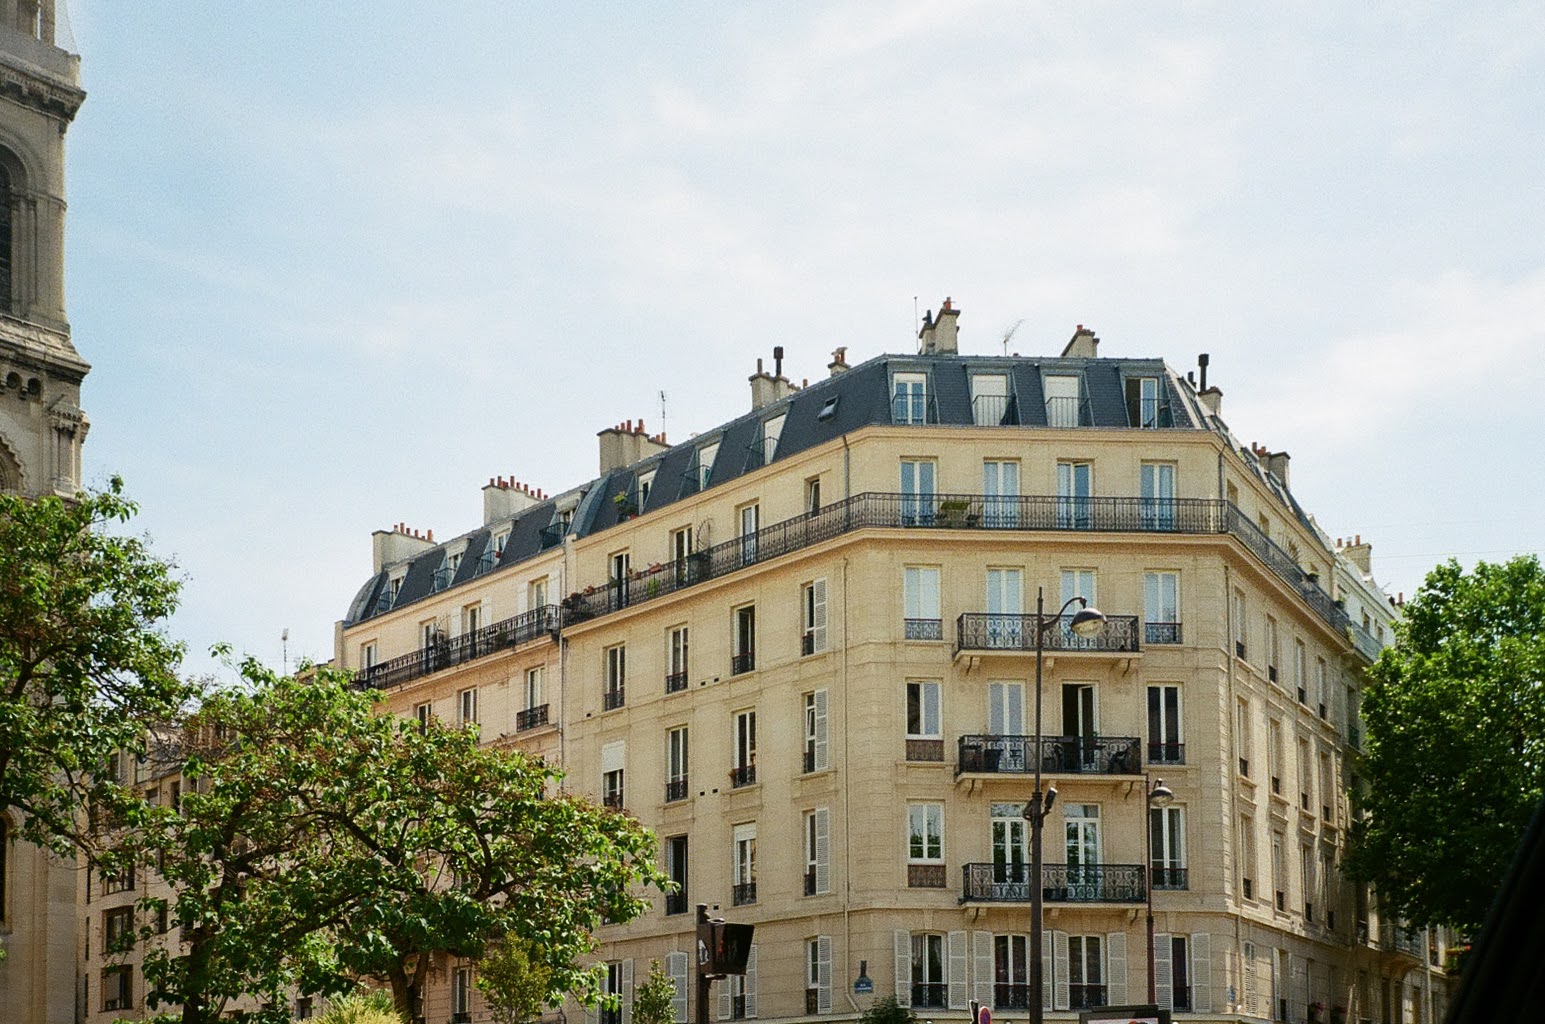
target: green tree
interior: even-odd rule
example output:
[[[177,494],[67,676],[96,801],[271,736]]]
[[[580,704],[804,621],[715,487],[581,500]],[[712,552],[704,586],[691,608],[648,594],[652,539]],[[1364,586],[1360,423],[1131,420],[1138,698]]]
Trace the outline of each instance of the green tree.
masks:
[[[482,992],[496,1024],[526,1024],[540,1016],[544,1007],[562,993],[554,992],[551,971],[529,953],[527,940],[512,932],[507,934],[478,961],[475,985]]]
[[[1447,925],[1471,935],[1479,929],[1535,806],[1545,794],[1545,573],[1535,557],[1520,557],[1503,564],[1480,563],[1467,575],[1454,560],[1433,569],[1396,624],[1395,641],[1372,667],[1361,708],[1369,736],[1356,769],[1364,781],[1358,800],[1361,812],[1352,830],[1348,866],[1354,875],[1373,884],[1384,907],[1417,926]]]
[[[144,753],[146,724],[173,719],[191,692],[175,675],[183,649],[166,636],[161,626],[176,608],[179,585],[167,563],[156,558],[141,539],[114,532],[132,519],[138,506],[123,497],[121,480],[115,477],[105,491],[85,493],[68,502],[50,496],[33,501],[0,494],[0,807],[19,810],[23,836],[62,852],[88,839],[79,810],[84,804],[99,808],[119,803],[124,795],[107,765],[121,752]]]
[[[676,984],[662,969],[658,959],[651,962],[649,977],[636,990],[631,1016],[632,1024],[671,1024],[675,1021],[674,1002],[676,995]]]
[[[910,1007],[900,1004],[895,996],[884,996],[875,1001],[859,1018],[861,1024],[916,1024],[917,1017]]]
[[[326,1012],[316,1018],[315,1024],[402,1024],[402,1019],[394,1009],[390,995],[380,990],[368,991],[356,991],[339,997],[331,1001]]]

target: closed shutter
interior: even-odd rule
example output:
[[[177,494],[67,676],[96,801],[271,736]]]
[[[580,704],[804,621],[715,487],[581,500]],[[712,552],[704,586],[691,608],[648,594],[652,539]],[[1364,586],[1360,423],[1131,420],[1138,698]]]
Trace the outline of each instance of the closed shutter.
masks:
[[[1165,1009],[1173,1009],[1173,973],[1171,936],[1165,932],[1154,936],[1154,964],[1156,1005]]]
[[[1065,1010],[1070,1008],[1070,975],[1068,934],[1061,931],[1053,931],[1054,959],[1054,1009]]]
[[[968,966],[967,945],[967,935],[964,930],[950,931],[947,936],[948,950],[948,1006],[952,1009],[966,1009],[969,997],[967,971]]]
[[[750,947],[746,965],[745,982],[745,1014],[747,1018],[754,1018],[758,1016],[757,1007],[757,970],[758,946],[754,942]]]
[[[832,980],[831,975],[832,961],[831,940],[829,936],[818,936],[817,941],[817,1012],[823,1014],[831,1013],[832,1008]]]
[[[1243,947],[1241,955],[1241,962],[1242,984],[1245,1012],[1254,1015],[1258,1015],[1256,1001],[1256,969],[1254,944],[1246,942]]]
[[[1192,1012],[1204,1013],[1212,1011],[1211,979],[1212,973],[1212,964],[1210,948],[1210,935],[1206,933],[1193,933],[1191,937],[1192,972]]]
[[[828,808],[819,808],[814,811],[815,837],[815,887],[817,893],[830,893],[830,843],[829,830],[830,814]]]
[[[814,730],[814,770],[825,770],[829,767],[828,692],[824,689],[818,689],[813,693],[815,717]]]
[[[1043,1010],[1052,1010],[1053,1006],[1054,981],[1058,975],[1054,969],[1055,961],[1053,954],[1053,935],[1052,931],[1042,930],[1042,962],[1043,966],[1042,985],[1042,998]]]
[[[1127,976],[1126,935],[1123,931],[1106,934],[1107,980],[1108,991],[1107,995],[1108,1005],[1124,1005],[1127,1001]]]
[[[895,994],[897,1002],[904,1007],[911,1005],[911,979],[910,975],[911,947],[910,933],[897,929],[894,933]]]
[[[689,956],[684,952],[675,951],[667,954],[667,970],[675,988],[672,1004],[673,1010],[673,1020],[679,1024],[686,1024],[688,1011],[688,978]]]
[[[601,756],[601,770],[603,774],[624,769],[626,757],[625,753],[626,747],[626,741],[619,741],[606,744],[602,747]]]
[[[633,961],[630,957],[621,961],[622,989],[622,1009],[621,1016],[622,1024],[631,1024],[631,1017],[633,997]]]
[[[827,619],[827,585],[825,579],[817,579],[812,584],[812,616],[813,652],[821,652],[827,649],[828,636]]]
[[[994,980],[993,934],[986,931],[972,931],[973,972],[973,998],[983,1006],[993,1006]]]
[[[718,1016],[721,1021],[730,1019],[732,1011],[731,980],[727,977],[717,981],[717,985],[719,989],[718,1004]]]

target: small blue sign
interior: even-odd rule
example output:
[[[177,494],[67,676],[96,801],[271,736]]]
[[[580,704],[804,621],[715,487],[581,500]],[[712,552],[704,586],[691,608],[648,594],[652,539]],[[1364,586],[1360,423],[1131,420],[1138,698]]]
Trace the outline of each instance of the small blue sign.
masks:
[[[872,980],[866,977],[861,977],[853,982],[853,989],[855,994],[872,994],[874,986]]]

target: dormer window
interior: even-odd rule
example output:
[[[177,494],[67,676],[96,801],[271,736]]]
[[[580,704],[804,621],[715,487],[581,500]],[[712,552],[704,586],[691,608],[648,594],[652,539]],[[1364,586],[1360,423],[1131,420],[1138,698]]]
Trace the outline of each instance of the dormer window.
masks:
[[[638,503],[641,511],[647,505],[657,471],[652,470],[639,476],[638,481]]]
[[[928,399],[927,390],[927,375],[923,373],[908,372],[894,374],[892,379],[893,387],[893,424],[922,424],[927,422]]]
[[[719,445],[717,441],[698,448],[697,471],[697,485],[699,489],[707,488],[711,476]]]
[[[786,415],[778,415],[763,422],[762,441],[762,455],[764,464],[769,463],[773,460],[785,421]]]
[[[1053,427],[1077,427],[1080,423],[1080,378],[1074,375],[1047,375],[1044,379],[1047,425]]]
[[[975,374],[970,378],[973,421],[976,425],[999,425],[1008,422],[1009,401],[1008,379],[1005,374]]]
[[[1159,425],[1159,380],[1155,377],[1132,377],[1125,380],[1125,393],[1129,426],[1145,429],[1156,429]]]
[[[831,419],[834,415],[837,409],[840,396],[833,396],[825,401],[816,418],[819,422],[824,422]]]

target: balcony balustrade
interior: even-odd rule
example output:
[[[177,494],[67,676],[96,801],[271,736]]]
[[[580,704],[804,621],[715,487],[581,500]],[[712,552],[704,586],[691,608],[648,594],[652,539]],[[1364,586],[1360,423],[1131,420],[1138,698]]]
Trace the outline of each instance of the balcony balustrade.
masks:
[[[1150,764],[1185,764],[1185,743],[1161,741],[1150,741],[1148,745],[1148,760]]]
[[[936,1008],[941,1009],[947,1007],[948,989],[948,983],[922,983],[914,982],[911,986],[911,1005],[916,1008]]]
[[[1041,740],[1042,772],[1049,773],[1119,775],[1137,775],[1142,773],[1141,750],[1143,741],[1134,737],[1074,736],[1044,736]],[[1029,774],[1034,772],[1035,736],[965,735],[958,740],[957,774],[973,773],[996,774]]]
[[[957,620],[957,651],[1031,653],[1036,649],[1035,614],[963,613]],[[1071,625],[1073,617],[1069,615],[1045,629],[1043,647],[1048,652],[1097,652],[1123,654],[1137,653],[1140,649],[1136,616],[1108,615],[1105,629],[1095,636],[1084,637],[1072,632]]]
[[[741,788],[755,784],[756,780],[756,766],[752,764],[734,767],[730,771],[731,788]]]
[[[382,662],[357,674],[353,683],[357,688],[382,689],[392,688],[421,677],[542,638],[556,638],[560,625],[560,612],[556,606],[548,605],[453,638],[439,640],[419,650]]]
[[[621,683],[605,690],[603,694],[603,710],[614,710],[625,705],[625,687]]]
[[[548,724],[549,705],[544,704],[530,708],[517,712],[516,721],[517,732],[526,731]]]
[[[668,674],[665,678],[664,690],[666,694],[680,692],[688,688],[688,675],[685,671]]]
[[[732,656],[732,662],[731,675],[743,674],[752,671],[755,666],[755,655],[754,650],[747,650]]]
[[[665,898],[665,915],[671,915],[686,914],[688,907],[688,896],[683,892],[667,894]]]
[[[684,778],[668,780],[666,785],[665,802],[669,803],[686,799],[688,792],[688,780]]]
[[[1188,890],[1188,868],[1156,864],[1150,866],[1151,885],[1155,891],[1168,890]]]
[[[943,640],[942,620],[938,619],[918,618],[906,618],[904,622],[904,637],[908,640]]]
[[[1177,645],[1182,643],[1182,624],[1178,622],[1150,622],[1144,623],[1144,642],[1151,645]]]
[[[732,888],[732,905],[737,906],[753,905],[757,902],[756,881],[750,881],[736,884]]]
[[[1145,865],[1104,864],[1082,865],[1044,864],[1042,869],[1043,901],[1059,903],[1143,903],[1147,898]],[[996,902],[1029,903],[1031,898],[1028,864],[969,863],[963,866],[963,886],[961,902]]]

